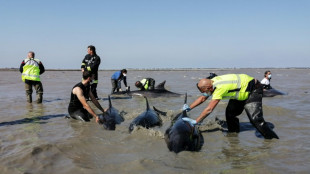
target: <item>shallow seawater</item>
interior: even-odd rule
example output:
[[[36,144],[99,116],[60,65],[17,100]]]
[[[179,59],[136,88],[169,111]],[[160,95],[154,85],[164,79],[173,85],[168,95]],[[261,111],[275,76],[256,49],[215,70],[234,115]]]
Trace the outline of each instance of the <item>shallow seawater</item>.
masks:
[[[123,114],[125,121],[116,126],[116,131],[107,131],[93,120],[87,123],[65,118],[70,97],[70,92],[73,86],[81,80],[81,71],[47,71],[41,76],[44,90],[43,104],[26,103],[24,85],[20,78],[21,74],[17,71],[1,71],[0,92],[0,173],[143,173],[265,173],[308,173],[310,161],[310,121],[309,117],[310,89],[310,69],[271,69],[272,77],[271,85],[278,90],[289,93],[286,95],[263,99],[264,118],[274,126],[274,130],[281,139],[264,140],[256,131],[249,122],[245,113],[239,116],[241,129],[240,134],[228,134],[216,123],[215,118],[225,120],[225,109],[228,101],[221,101],[212,114],[206,118],[200,128],[205,141],[202,149],[198,152],[192,152],[184,151],[177,154],[169,151],[164,140],[164,132],[168,128],[173,117],[180,112],[184,101],[184,97],[166,97],[148,98],[150,105],[168,113],[162,117],[163,125],[149,129],[137,127],[130,134],[128,130],[131,121],[146,109],[145,98],[137,96],[131,98],[117,99],[112,100],[112,105]],[[246,73],[260,80],[263,78],[264,69],[212,69],[210,70],[196,70],[180,71],[176,70],[154,71],[128,71],[128,83],[134,91],[134,82],[144,77],[151,77],[155,79],[157,84],[166,80],[166,88],[171,91],[182,94],[188,93],[188,103],[192,103],[199,94],[196,84],[201,78],[207,77],[211,71],[219,75],[230,73]],[[98,95],[102,98],[107,98],[111,90],[110,77],[114,71],[99,71]],[[189,112],[189,117],[196,118],[209,101]],[[108,100],[99,100],[104,108],[108,106]],[[96,108],[96,113],[101,113]]]

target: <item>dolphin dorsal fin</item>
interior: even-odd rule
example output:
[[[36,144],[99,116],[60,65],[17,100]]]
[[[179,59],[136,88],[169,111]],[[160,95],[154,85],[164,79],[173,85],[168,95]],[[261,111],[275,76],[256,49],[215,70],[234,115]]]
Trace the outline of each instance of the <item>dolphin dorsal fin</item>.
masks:
[[[166,80],[162,82],[156,86],[156,89],[165,89],[165,86]]]
[[[149,110],[150,109],[147,97],[145,95],[144,97],[146,100],[146,110]]]
[[[111,98],[109,94],[108,96],[109,104],[109,108],[112,108]]]
[[[184,104],[187,104],[187,91],[185,94]],[[187,116],[187,113],[185,109],[183,112],[183,116]]]

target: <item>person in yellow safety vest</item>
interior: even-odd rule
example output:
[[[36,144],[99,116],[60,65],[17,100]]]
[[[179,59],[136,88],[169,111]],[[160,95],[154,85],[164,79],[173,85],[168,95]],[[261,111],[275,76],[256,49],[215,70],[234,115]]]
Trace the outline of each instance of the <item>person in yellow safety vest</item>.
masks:
[[[199,105],[205,101],[212,95],[212,98],[208,105],[202,112],[196,120],[188,118],[183,118],[183,120],[188,122],[193,125],[202,122],[207,116],[211,114],[221,99],[230,99],[226,108],[226,118],[228,130],[230,132],[240,132],[239,124],[239,120],[237,117],[245,110],[249,119],[251,123],[266,139],[279,138],[277,135],[269,126],[265,121],[263,117],[262,104],[263,87],[260,82],[252,77],[245,74],[227,74],[225,75],[217,76],[210,79],[201,79],[197,85],[198,90],[203,94],[199,97],[189,106],[185,104],[183,107],[183,110],[189,111]]]
[[[40,80],[40,75],[44,73],[45,71],[45,69],[42,63],[39,59],[35,59],[35,54],[33,51],[29,51],[26,59],[23,60],[20,66],[20,69],[19,69],[22,74],[22,79],[24,83],[25,81],[25,86],[27,101],[28,103],[32,103],[32,91],[33,93],[32,87],[34,86],[36,93],[37,103],[42,103],[43,97],[43,86]]]
[[[98,77],[98,72],[99,66],[101,62],[101,61],[100,57],[96,54],[96,50],[95,46],[91,45],[89,45],[87,49],[88,54],[85,57],[82,62],[81,67],[82,72],[87,69],[87,70],[93,72],[95,76],[93,81],[90,87],[91,92],[92,92],[96,99],[98,99],[97,91]],[[89,100],[89,96],[85,96],[87,100],[88,98]]]
[[[145,78],[140,81],[137,81],[135,84],[135,86],[141,90],[154,90],[155,82],[156,81],[152,78]]]

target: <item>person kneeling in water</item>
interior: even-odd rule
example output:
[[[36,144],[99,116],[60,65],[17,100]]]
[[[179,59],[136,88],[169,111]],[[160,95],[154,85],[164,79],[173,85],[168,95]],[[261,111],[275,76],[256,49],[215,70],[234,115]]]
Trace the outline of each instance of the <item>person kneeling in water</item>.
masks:
[[[135,86],[141,90],[154,90],[155,82],[156,81],[152,78],[145,78],[140,81],[137,81],[135,84]]]
[[[89,71],[85,70],[83,73],[83,77],[82,82],[79,83],[74,86],[71,92],[71,97],[70,102],[68,107],[68,111],[71,118],[78,119],[87,122],[89,122],[92,117],[96,117],[96,122],[99,123],[99,118],[98,116],[93,110],[87,102],[85,96],[89,96],[91,100],[97,108],[103,112],[105,112],[105,110],[103,109],[90,90],[90,84],[91,82],[94,78],[94,74],[93,74]]]

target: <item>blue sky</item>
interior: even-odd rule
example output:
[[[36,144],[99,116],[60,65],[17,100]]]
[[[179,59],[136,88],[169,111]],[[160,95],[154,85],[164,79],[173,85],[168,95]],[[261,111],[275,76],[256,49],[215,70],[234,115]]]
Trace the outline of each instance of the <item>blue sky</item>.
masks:
[[[0,34],[1,68],[17,68],[30,50],[34,51],[47,69],[79,69],[82,60],[87,52],[87,46],[92,44],[97,47],[97,52],[102,61],[99,69],[144,68],[244,68],[248,67],[255,68],[274,67],[278,68],[287,67],[310,67],[310,0],[304,0],[212,0],[116,0],[74,1],[56,0],[50,1],[16,0],[0,1],[0,19],[1,23]]]

